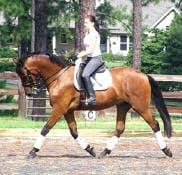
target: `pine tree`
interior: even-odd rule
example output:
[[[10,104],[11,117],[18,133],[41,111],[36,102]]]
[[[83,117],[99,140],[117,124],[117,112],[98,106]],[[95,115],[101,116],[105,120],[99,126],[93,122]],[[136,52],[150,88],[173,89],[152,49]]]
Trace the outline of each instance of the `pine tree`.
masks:
[[[169,36],[167,40],[166,47],[166,53],[167,55],[165,59],[165,66],[163,66],[164,72],[172,74],[182,74],[182,38],[182,16],[180,15],[179,17],[178,15],[171,25],[169,29]]]
[[[84,31],[84,20],[85,16],[90,15],[91,15],[95,16],[96,14],[95,8],[96,2],[95,0],[79,0],[79,8],[80,16],[79,27],[80,25],[79,32],[80,40],[79,40],[80,42],[78,46],[77,50],[81,50],[83,49],[83,45]]]

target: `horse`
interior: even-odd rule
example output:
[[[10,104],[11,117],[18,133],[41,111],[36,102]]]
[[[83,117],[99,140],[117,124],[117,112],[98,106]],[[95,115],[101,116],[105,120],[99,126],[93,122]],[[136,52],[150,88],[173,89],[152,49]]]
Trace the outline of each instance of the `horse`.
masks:
[[[110,154],[118,142],[121,135],[124,131],[125,127],[126,114],[131,108],[143,117],[143,118],[149,125],[154,133],[158,144],[160,148],[167,157],[172,157],[172,153],[165,141],[158,122],[152,114],[150,108],[150,102],[152,98],[156,106],[162,119],[164,127],[164,132],[168,137],[172,137],[172,126],[170,116],[165,105],[162,94],[157,82],[150,76],[132,68],[128,67],[122,67],[112,68],[109,70],[112,77],[112,86],[105,90],[96,91],[96,104],[92,105],[85,105],[80,102],[83,94],[78,90],[74,86],[73,78],[74,74],[75,65],[68,60],[52,54],[42,53],[33,53],[29,55],[18,59],[14,58],[13,60],[16,65],[16,71],[20,78],[26,95],[31,96],[36,88],[40,88],[41,81],[43,80],[46,87],[49,93],[52,110],[50,115],[46,123],[42,129],[39,136],[36,140],[28,156],[32,158],[36,157],[38,152],[46,139],[46,136],[60,118],[64,116],[69,128],[71,135],[82,149],[87,151],[91,156],[95,157],[102,158]],[[92,146],[82,137],[78,135],[76,121],[74,115],[74,111],[79,110],[101,110],[115,105],[117,110],[115,133],[107,142],[106,146],[101,153],[97,156],[94,146]]]

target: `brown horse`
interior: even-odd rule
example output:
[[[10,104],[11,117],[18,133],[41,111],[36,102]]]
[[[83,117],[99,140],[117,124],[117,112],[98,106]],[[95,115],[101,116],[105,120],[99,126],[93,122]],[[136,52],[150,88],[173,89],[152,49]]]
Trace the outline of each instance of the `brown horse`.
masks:
[[[172,157],[172,154],[170,150],[167,146],[161,133],[159,125],[152,115],[150,110],[150,106],[151,95],[152,95],[157,108],[164,123],[164,130],[167,136],[171,137],[172,132],[171,121],[160,90],[156,82],[152,77],[128,67],[114,68],[110,70],[112,77],[112,86],[106,90],[100,91],[96,91],[96,104],[94,105],[87,106],[80,103],[81,96],[81,92],[76,89],[75,88],[73,83],[74,65],[64,58],[58,58],[57,56],[48,54],[34,53],[24,58],[20,58],[19,60],[14,59],[16,66],[16,71],[21,79],[26,95],[30,96],[34,88],[40,87],[40,80],[43,79],[44,81],[50,96],[50,101],[52,108],[51,114],[47,122],[43,128],[40,135],[29,154],[30,157],[35,157],[37,152],[39,151],[45,139],[45,137],[50,130],[63,115],[69,127],[72,136],[80,146],[96,158],[96,153],[94,147],[92,147],[82,138],[78,135],[76,122],[74,116],[74,110],[101,110],[116,105],[117,109],[116,129],[113,137],[108,141],[105,149],[100,153],[99,157],[103,157],[111,153],[112,150],[117,143],[120,136],[124,131],[126,115],[130,108],[134,109],[139,114],[140,114],[153,130],[160,148],[167,156]]]

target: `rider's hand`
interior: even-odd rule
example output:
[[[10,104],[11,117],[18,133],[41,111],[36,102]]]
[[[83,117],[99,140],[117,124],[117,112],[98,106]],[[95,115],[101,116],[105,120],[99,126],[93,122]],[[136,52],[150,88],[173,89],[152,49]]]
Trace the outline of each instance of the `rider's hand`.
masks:
[[[70,55],[72,56],[70,57],[72,61],[76,61],[78,59],[77,54],[72,54],[74,55]]]

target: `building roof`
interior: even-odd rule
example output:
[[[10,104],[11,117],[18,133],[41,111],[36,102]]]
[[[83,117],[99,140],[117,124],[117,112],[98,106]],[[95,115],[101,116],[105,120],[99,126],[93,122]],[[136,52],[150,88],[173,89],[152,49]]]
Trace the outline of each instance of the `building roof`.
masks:
[[[146,17],[143,22],[144,24],[145,25],[149,27],[153,27],[158,20],[159,22],[159,18],[160,19],[172,10],[176,8],[174,8],[175,4],[170,1],[163,1],[165,0],[161,1],[161,2],[157,4],[151,3],[147,6],[142,8],[143,17],[145,18]]]
[[[161,0],[160,3],[150,3],[146,6],[143,6],[142,9],[142,18],[143,20],[142,25],[150,28],[153,27],[168,14],[173,10],[174,12],[174,9],[177,13],[177,11],[175,8],[175,4],[173,3],[169,0]],[[126,7],[127,14],[132,15],[132,10],[133,6],[131,1],[129,0],[112,0],[112,3],[114,7],[120,7],[118,6]],[[110,26],[111,28],[112,33],[125,33],[125,30],[122,24],[118,22],[115,26]]]

